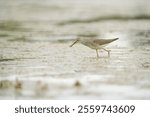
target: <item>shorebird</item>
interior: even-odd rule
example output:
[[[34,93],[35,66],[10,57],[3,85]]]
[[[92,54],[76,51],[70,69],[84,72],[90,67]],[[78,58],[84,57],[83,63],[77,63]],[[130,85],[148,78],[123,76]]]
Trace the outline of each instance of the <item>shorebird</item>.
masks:
[[[81,43],[86,46],[92,49],[95,49],[96,50],[97,58],[99,58],[98,50],[102,49],[107,52],[108,52],[108,56],[110,56],[110,50],[105,49],[104,47],[110,43],[114,41],[119,39],[120,38],[115,38],[113,39],[78,39],[72,44],[69,46],[71,47],[77,43],[77,42]]]

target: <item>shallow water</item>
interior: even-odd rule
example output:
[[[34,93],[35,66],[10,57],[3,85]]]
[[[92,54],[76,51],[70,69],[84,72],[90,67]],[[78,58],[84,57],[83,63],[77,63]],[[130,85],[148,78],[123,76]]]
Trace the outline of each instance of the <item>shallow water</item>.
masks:
[[[119,0],[111,0],[111,2],[96,0],[87,1],[85,0],[80,1],[66,0],[50,0],[52,1],[47,0],[43,1],[29,0],[22,1],[18,0],[10,1],[12,0],[1,0],[0,3],[0,28],[0,99],[150,99],[150,29],[150,9],[148,5],[149,0],[136,0],[119,2]],[[100,50],[100,58],[97,60],[95,50],[93,50],[80,44],[77,44],[71,48],[69,46],[77,37],[86,38],[110,38],[119,37],[119,39],[106,47],[111,50],[111,55],[109,58],[106,52]]]

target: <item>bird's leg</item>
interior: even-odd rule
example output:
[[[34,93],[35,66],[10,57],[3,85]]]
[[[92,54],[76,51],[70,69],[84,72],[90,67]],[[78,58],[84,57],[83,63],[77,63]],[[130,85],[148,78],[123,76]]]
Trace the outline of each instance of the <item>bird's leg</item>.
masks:
[[[104,50],[108,52],[108,56],[110,57],[110,51],[112,50],[108,50],[104,48],[101,48]]]
[[[96,49],[97,57],[98,58],[99,58],[98,49]]]

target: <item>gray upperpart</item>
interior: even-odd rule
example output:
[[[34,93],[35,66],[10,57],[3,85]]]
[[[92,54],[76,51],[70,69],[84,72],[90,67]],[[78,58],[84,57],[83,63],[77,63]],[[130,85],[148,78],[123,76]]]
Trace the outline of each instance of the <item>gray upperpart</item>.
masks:
[[[106,45],[114,41],[119,39],[120,38],[115,38],[113,39],[78,39],[72,44],[69,46],[71,47],[77,43],[78,42],[82,43],[84,45],[94,49],[104,45]]]
[[[93,40],[93,43],[97,43],[99,45],[103,45],[108,44],[114,41],[119,39],[120,38],[115,38],[113,39],[97,39]]]

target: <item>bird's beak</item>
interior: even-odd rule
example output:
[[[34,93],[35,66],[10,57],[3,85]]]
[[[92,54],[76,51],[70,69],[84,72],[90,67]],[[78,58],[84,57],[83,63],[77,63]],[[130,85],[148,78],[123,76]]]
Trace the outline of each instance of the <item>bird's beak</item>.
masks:
[[[74,43],[69,46],[71,47],[79,41],[78,38]]]

